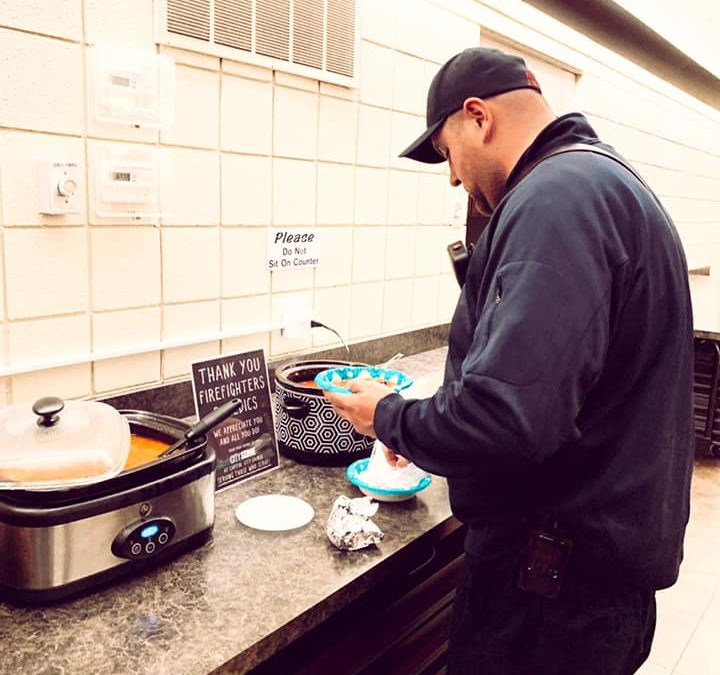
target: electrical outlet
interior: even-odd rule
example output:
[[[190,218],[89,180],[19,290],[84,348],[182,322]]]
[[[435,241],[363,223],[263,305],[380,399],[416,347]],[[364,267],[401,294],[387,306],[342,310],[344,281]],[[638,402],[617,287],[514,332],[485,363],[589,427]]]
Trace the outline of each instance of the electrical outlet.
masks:
[[[308,336],[311,329],[310,323],[313,317],[313,310],[303,307],[297,308],[289,308],[283,311],[282,316],[282,322],[281,335],[286,338],[293,339],[300,339]]]

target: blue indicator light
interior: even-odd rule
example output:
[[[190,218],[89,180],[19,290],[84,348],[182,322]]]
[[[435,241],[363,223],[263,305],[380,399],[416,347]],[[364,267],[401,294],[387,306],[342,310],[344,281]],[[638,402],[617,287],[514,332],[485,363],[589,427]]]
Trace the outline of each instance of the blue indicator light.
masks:
[[[159,529],[158,525],[153,524],[148,526],[144,528],[140,531],[140,537],[145,539],[152,537],[158,533]]]

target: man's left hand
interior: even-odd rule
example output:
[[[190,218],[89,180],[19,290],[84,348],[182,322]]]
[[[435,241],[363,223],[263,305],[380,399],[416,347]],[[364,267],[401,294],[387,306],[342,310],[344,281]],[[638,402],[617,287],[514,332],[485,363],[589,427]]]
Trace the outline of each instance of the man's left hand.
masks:
[[[379,400],[393,393],[391,389],[384,385],[372,380],[357,379],[349,382],[347,386],[353,394],[344,394],[325,391],[324,394],[339,415],[350,422],[358,433],[375,438],[374,421],[374,413]]]

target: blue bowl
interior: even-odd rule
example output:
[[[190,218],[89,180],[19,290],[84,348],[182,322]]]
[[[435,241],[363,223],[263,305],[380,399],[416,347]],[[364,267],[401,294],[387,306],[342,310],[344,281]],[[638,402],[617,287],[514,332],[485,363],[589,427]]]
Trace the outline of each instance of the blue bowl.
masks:
[[[373,379],[396,383],[391,387],[394,392],[402,391],[411,385],[414,381],[406,374],[397,370],[368,366],[348,366],[327,369],[317,374],[314,380],[319,388],[326,391],[347,394],[352,393],[350,389],[333,383],[333,378],[336,376],[343,380],[354,379],[361,375]]]
[[[430,485],[432,481],[432,476],[424,476],[416,485],[410,488],[400,489],[389,489],[370,486],[363,479],[362,475],[366,471],[370,458],[358,459],[346,468],[346,476],[350,482],[361,490],[365,495],[369,496],[378,501],[391,502],[397,502],[406,500],[411,498],[416,494]]]

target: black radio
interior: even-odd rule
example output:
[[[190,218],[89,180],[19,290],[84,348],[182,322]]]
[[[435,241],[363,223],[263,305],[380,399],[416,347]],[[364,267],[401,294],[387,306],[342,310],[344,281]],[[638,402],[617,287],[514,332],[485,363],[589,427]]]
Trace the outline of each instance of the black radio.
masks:
[[[447,246],[447,249],[456,278],[461,288],[464,284],[468,266],[474,247],[471,243],[467,248],[462,241],[459,240]]]

